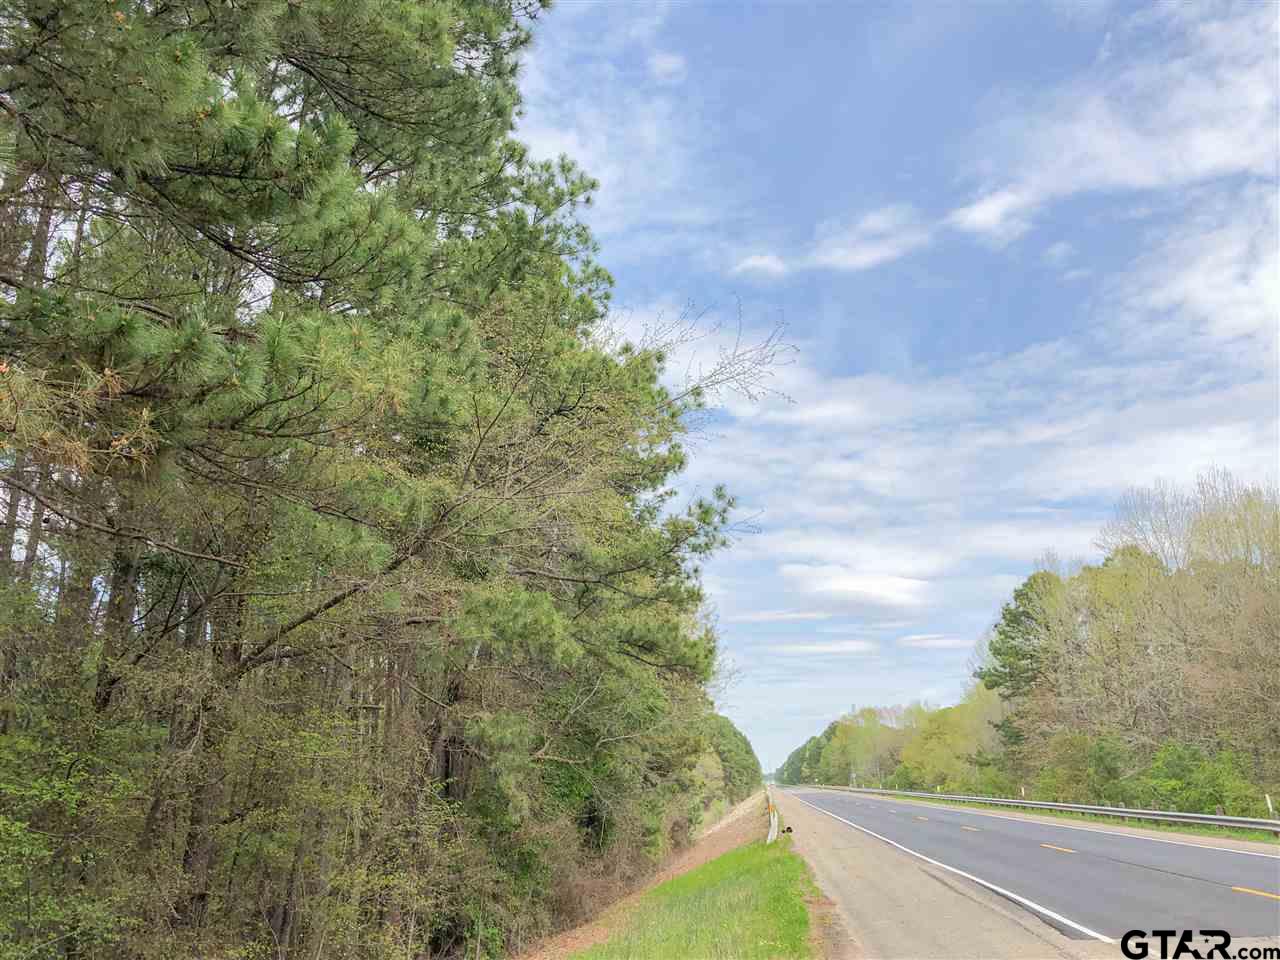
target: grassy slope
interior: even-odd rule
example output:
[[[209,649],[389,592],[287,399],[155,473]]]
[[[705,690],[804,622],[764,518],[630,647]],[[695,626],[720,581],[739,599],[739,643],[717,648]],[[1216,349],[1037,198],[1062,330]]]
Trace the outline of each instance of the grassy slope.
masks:
[[[804,897],[814,889],[803,860],[791,852],[789,837],[770,845],[758,841],[729,852],[648,892],[618,932],[605,942],[576,955],[574,960],[670,960],[677,957],[711,960],[765,960],[769,958],[810,958],[808,913]]]

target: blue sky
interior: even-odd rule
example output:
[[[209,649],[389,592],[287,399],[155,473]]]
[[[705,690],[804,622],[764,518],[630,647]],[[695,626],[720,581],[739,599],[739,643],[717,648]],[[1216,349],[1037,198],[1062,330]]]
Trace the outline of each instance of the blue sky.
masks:
[[[723,709],[748,733],[767,769],[851,705],[955,701],[964,691],[974,646],[1010,592],[1045,551],[1092,560],[1094,537],[1121,492],[1162,479],[1187,483],[1209,465],[1274,484],[1280,461],[1280,286],[1277,10],[1270,2],[1137,5],[1086,0],[1004,3],[660,3],[562,1],[541,22],[521,80],[527,106],[518,133],[540,157],[567,153],[602,184],[588,215],[617,284],[615,324],[635,339],[675,329],[692,303],[699,333],[680,340],[673,378],[708,369],[729,338],[758,342],[781,322],[793,347],[755,399],[725,391],[693,440],[693,462],[682,482],[689,493],[724,481],[739,497],[752,528],[704,573],[733,677],[720,696]]]

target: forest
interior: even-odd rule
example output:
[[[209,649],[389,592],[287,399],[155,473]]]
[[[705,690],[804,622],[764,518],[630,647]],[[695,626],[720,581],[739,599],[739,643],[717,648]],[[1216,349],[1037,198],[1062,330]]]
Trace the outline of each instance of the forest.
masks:
[[[1275,489],[1244,484],[1225,471],[1212,469],[1188,489],[1165,483],[1128,492],[1097,539],[1105,558],[1098,564],[1066,564],[1051,555],[1014,592],[975,654],[974,681],[958,704],[938,709],[923,704],[854,710],[796,749],[776,773],[779,782],[856,785],[1212,813],[1218,808],[1237,816],[1270,816],[1264,796],[1280,797],[1280,590],[1280,497]]]
[[[639,878],[762,780],[751,745],[714,707],[718,645],[700,584],[699,563],[727,543],[735,501],[721,488],[693,500],[673,492],[697,415],[717,389],[752,388],[770,345],[731,351],[679,384],[665,369],[669,343],[626,341],[609,313],[611,280],[580,217],[597,185],[568,159],[537,162],[515,136],[520,57],[543,11],[535,0],[1,1],[0,21],[0,958],[405,958],[501,956],[583,916]]]

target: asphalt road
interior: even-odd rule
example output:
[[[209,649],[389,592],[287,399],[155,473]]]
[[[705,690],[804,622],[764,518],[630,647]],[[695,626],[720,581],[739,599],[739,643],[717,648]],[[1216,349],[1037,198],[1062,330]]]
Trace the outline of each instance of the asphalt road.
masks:
[[[1130,929],[1215,929],[1228,931],[1234,939],[1280,936],[1280,857],[1201,845],[1193,838],[1160,839],[1058,825],[966,809],[827,790],[796,788],[789,795],[879,840],[982,885],[1040,916],[1067,936],[1076,939],[1117,939]]]

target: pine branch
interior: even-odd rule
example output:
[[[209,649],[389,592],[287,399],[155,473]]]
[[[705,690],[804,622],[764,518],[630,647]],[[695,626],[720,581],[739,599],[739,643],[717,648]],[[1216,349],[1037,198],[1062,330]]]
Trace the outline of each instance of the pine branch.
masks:
[[[4,480],[10,486],[26,494],[50,512],[79,527],[92,530],[116,538],[143,542],[149,546],[192,559],[203,560],[238,569],[248,569],[246,564],[223,557],[185,549],[175,544],[160,540],[140,531],[111,527],[86,520],[60,507],[56,506],[29,487],[10,476]]]

